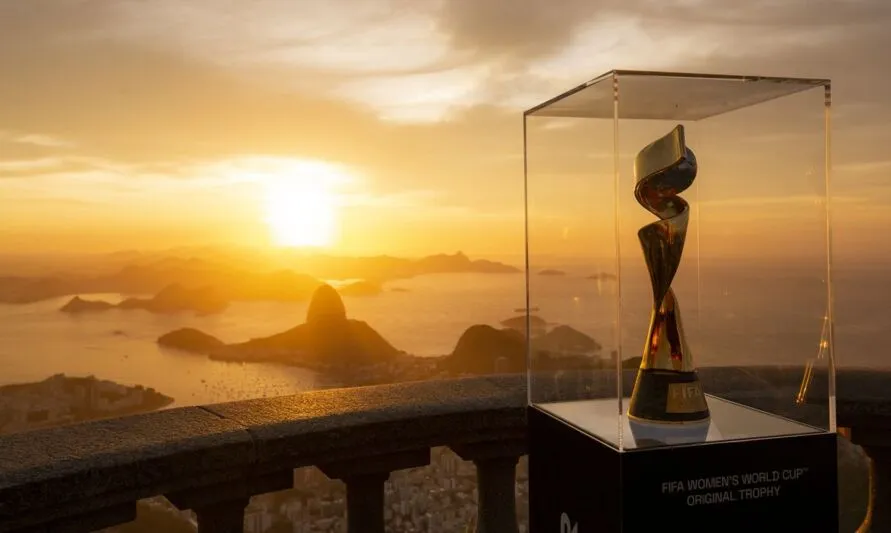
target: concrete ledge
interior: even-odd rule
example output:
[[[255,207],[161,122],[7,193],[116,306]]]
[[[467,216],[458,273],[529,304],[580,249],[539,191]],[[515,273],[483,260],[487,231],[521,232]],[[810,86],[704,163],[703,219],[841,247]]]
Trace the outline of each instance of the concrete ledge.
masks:
[[[249,434],[234,422],[223,419],[201,408],[192,407],[2,436],[0,443],[0,532],[128,503],[179,487],[192,486],[232,476],[233,468],[245,470],[254,458],[253,444]]]
[[[370,457],[443,445],[498,440],[514,436],[525,429],[525,378],[521,375],[404,383],[390,385],[310,392],[294,396],[220,404],[207,407],[212,411],[245,427],[256,443],[258,468],[275,469],[285,465],[295,467]]]
[[[206,489],[208,497],[218,493],[240,495],[268,487],[251,480],[277,479],[297,466],[331,463],[427,449],[433,446],[510,438],[525,432],[525,379],[522,375],[421,382],[305,393],[292,396],[177,409],[3,436],[0,444],[0,532],[61,527],[73,531],[92,531],[90,524],[122,522],[122,511],[139,499],[166,493],[186,506],[208,499],[197,494]]]
[[[135,520],[137,515],[135,501],[85,512],[77,515],[64,517],[38,526],[28,527],[24,529],[16,529],[16,533],[78,533],[86,531],[97,531],[105,528]],[[4,523],[3,528],[8,527]]]
[[[837,413],[839,425],[845,427],[858,427],[874,429],[891,429],[891,370],[845,369],[837,372]]]

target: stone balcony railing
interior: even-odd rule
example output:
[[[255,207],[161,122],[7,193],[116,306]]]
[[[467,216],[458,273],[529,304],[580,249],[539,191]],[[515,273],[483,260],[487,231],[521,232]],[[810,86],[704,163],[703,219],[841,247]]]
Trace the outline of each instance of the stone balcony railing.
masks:
[[[347,498],[347,528],[350,533],[379,533],[384,531],[384,483],[392,471],[428,465],[431,447],[445,446],[476,465],[478,486],[478,533],[514,533],[518,532],[515,496],[516,464],[525,451],[526,376],[494,376],[310,392],[292,396],[181,408],[0,437],[0,532],[86,532],[134,520],[137,500],[162,495],[180,509],[193,509],[201,533],[234,533],[243,531],[244,511],[251,496],[294,487],[293,469],[314,465],[331,478],[345,482]],[[850,436],[872,459],[869,513],[861,531],[891,532],[891,403],[886,400],[891,374],[848,370],[839,373],[838,425],[850,428]],[[793,369],[702,369],[703,380],[709,391],[733,384],[733,389],[750,401],[761,390],[796,390],[801,374]]]

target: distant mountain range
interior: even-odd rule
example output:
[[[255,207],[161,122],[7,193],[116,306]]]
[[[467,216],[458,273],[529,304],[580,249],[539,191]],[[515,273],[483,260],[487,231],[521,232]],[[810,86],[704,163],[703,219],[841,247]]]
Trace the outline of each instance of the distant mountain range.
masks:
[[[102,300],[86,300],[76,296],[60,309],[63,313],[78,314],[98,312],[114,309],[128,310],[139,309],[159,314],[176,313],[186,311],[191,311],[199,315],[208,315],[223,312],[228,306],[229,302],[219,297],[214,289],[207,287],[192,289],[187,289],[178,284],[173,284],[166,287],[151,298],[128,298],[117,304],[113,304]]]
[[[106,256],[108,264],[96,258],[90,263],[78,263],[79,268],[67,270],[58,266],[54,274],[0,276],[0,303],[29,303],[61,296],[95,293],[154,294],[174,284],[190,289],[212,287],[218,297],[226,301],[247,300],[272,300],[283,301],[306,300],[326,280],[364,280],[350,285],[343,294],[370,295],[378,293],[385,281],[439,273],[484,273],[501,274],[522,272],[517,267],[486,260],[472,260],[462,253],[434,255],[417,259],[398,258],[387,256],[363,257],[348,257],[296,255],[276,258],[264,263],[262,259],[239,256],[225,257],[201,257],[161,256],[131,252],[121,252]],[[115,264],[116,270],[108,269]]]

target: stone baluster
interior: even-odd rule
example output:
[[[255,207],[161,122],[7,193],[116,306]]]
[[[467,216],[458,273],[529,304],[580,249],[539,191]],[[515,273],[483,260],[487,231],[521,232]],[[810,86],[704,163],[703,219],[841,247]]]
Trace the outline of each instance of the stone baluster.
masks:
[[[857,533],[891,533],[891,430],[854,427],[850,431],[851,442],[861,446],[870,460],[869,482],[870,486],[867,513],[863,523]]]
[[[197,516],[198,533],[244,533],[244,511],[252,496],[289,489],[293,487],[293,470],[288,469],[260,476],[250,476],[246,479],[237,480],[165,494],[166,498],[180,510],[193,510]]]
[[[477,533],[518,533],[516,505],[516,466],[520,457],[526,454],[526,439],[517,438],[494,442],[485,442],[476,444],[451,446],[452,450],[465,460],[473,461],[477,470],[478,492]]]
[[[393,471],[430,465],[430,449],[425,449],[336,462],[318,466],[320,470],[331,479],[339,479],[345,483],[347,491],[347,533],[385,533],[384,508],[384,485]]]

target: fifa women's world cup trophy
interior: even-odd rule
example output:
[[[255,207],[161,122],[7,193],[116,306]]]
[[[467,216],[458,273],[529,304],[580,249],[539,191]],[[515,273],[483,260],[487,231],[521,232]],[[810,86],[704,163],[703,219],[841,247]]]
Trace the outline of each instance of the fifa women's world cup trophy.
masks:
[[[654,302],[642,359],[630,399],[628,415],[632,433],[638,445],[675,444],[704,441],[710,427],[710,412],[684,334],[679,306],[671,285],[680,264],[689,218],[689,204],[679,194],[691,186],[697,174],[697,163],[693,152],[686,146],[683,126],[679,125],[668,134],[642,149],[636,156],[634,170],[636,184],[634,192],[636,201],[660,219],[641,228],[638,233],[652,285]]]

